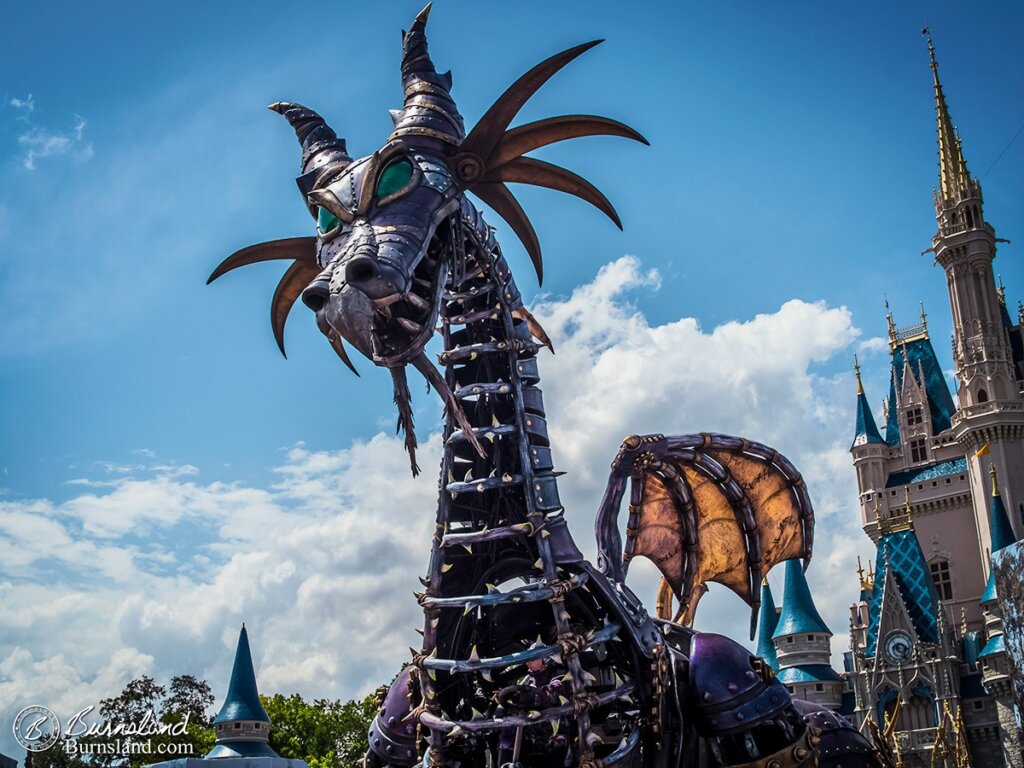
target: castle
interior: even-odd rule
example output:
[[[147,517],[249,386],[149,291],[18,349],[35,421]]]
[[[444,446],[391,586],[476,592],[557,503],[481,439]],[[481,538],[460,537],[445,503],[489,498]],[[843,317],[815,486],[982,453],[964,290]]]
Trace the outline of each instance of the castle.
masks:
[[[878,726],[902,766],[1017,767],[1024,765],[990,556],[1024,535],[1024,308],[1018,303],[1015,322],[1010,317],[1002,284],[997,287],[992,267],[999,238],[984,217],[981,183],[970,174],[940,81],[931,36],[927,42],[934,84],[939,156],[939,184],[933,195],[938,226],[929,250],[945,273],[952,313],[956,398],[952,396],[931,342],[923,308],[919,323],[899,328],[890,311],[887,317],[891,366],[884,412],[884,434],[877,428],[855,360],[857,387],[856,425],[851,451],[857,479],[862,527],[877,548],[873,568],[860,569],[860,593],[851,608],[850,645],[842,677],[829,666],[831,632],[818,615],[798,561],[788,561],[781,612],[777,612],[766,581],[762,590],[758,651],[794,695],[821,703],[846,715],[866,730]]]

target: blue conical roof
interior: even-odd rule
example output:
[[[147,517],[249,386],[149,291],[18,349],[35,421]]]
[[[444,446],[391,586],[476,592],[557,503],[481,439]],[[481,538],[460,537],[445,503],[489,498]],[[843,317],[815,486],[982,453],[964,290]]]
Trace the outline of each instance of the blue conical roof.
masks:
[[[1016,542],[1016,538],[1014,534],[1003,501],[997,491],[993,493],[990,509],[990,518],[991,554],[994,554],[1000,550]],[[990,571],[987,583],[979,602],[983,604],[996,599],[997,595],[995,583],[994,569],[990,567]]]
[[[820,616],[815,606],[804,574],[802,562],[799,558],[786,561],[784,590],[781,613],[772,638],[778,638],[787,635],[803,633],[832,633]]]
[[[862,388],[859,388],[854,439],[851,446],[851,450],[861,445],[872,443],[885,443],[878,430],[864,392]]]
[[[243,625],[240,633],[227,694],[222,707],[213,722],[218,723],[230,721],[259,721],[270,723],[270,718],[260,702],[246,629]]]
[[[775,646],[772,639],[779,617],[768,582],[764,579],[761,590],[761,602],[758,623],[758,639],[756,654],[763,659],[774,669],[778,670],[778,664]]]
[[[872,659],[876,654],[880,628],[882,601],[886,583],[889,579],[905,606],[914,629],[921,641],[939,644],[939,630],[937,619],[938,598],[927,562],[924,556],[914,530],[908,528],[884,534],[878,541],[875,578],[869,609],[869,625],[865,655]]]

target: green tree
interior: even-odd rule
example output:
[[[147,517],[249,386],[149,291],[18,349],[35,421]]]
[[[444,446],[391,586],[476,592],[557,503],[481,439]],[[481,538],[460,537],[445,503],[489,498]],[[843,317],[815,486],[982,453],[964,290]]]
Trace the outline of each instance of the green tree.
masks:
[[[357,761],[362,758],[368,747],[367,732],[377,708],[373,694],[359,700],[346,701],[318,699],[310,703],[297,694],[286,697],[279,694],[270,697],[261,696],[262,702],[272,722],[270,733],[270,744],[281,757],[303,759],[312,768],[355,768]]]
[[[144,736],[96,735],[79,740],[89,752],[88,765],[100,768],[141,768],[152,763],[178,756],[202,756],[212,748],[215,738],[207,711],[214,700],[208,684],[188,674],[172,678],[169,689],[156,683],[152,677],[144,676],[128,683],[118,696],[101,700],[99,708],[100,720],[114,727],[133,725],[140,726],[148,720],[152,730],[160,726],[174,726],[188,721],[184,733],[160,733]],[[76,765],[53,765],[46,768],[80,768]],[[175,744],[175,751],[161,751],[171,744]]]

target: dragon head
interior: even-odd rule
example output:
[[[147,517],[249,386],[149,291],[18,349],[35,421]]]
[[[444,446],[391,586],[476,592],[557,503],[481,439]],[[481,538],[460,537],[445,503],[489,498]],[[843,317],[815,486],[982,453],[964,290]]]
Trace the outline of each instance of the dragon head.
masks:
[[[534,229],[505,182],[525,183],[571,193],[598,207],[621,228],[617,214],[602,193],[584,179],[558,166],[524,156],[527,152],[562,140],[589,135],[615,135],[648,143],[628,126],[607,118],[585,115],[560,116],[507,129],[527,99],[557,71],[600,41],[579,45],[543,61],[509,87],[468,134],[451,93],[451,74],[437,72],[428,51],[426,33],[429,3],[403,35],[401,74],[405,100],[402,109],[391,111],[395,126],[383,147],[357,160],[348,154],[344,140],[312,109],[282,101],[269,107],[287,119],[301,144],[301,168],[297,183],[317,227],[317,236],[289,238],[251,246],[232,255],[215,270],[208,282],[239,266],[274,259],[294,260],[275,291],[271,310],[273,330],[282,354],[284,321],[298,298],[316,314],[317,323],[345,364],[355,371],[341,340],[345,340],[376,365],[391,369],[394,375],[409,363],[424,371],[423,349],[433,333],[453,252],[451,219],[471,205],[464,196],[470,190],[507,222],[525,246],[542,280],[541,250]]]

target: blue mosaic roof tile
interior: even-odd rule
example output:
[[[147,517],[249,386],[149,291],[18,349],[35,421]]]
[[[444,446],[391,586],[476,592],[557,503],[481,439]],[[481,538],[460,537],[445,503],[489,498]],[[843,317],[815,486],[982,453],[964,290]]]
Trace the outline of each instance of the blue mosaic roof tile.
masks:
[[[892,474],[887,478],[886,489],[904,485],[922,482],[952,475],[967,473],[967,460],[963,457]]]
[[[938,601],[933,582],[915,533],[912,529],[886,534],[880,538],[877,547],[876,573],[869,611],[870,621],[865,655],[871,659],[876,655],[882,599],[886,579],[893,578],[898,591],[904,602],[915,630],[921,641],[931,643],[939,643],[936,614]]]
[[[949,428],[951,424],[951,416],[956,410],[942,370],[929,339],[921,338],[898,345],[892,353],[891,366],[893,375],[890,379],[890,390],[885,440],[888,445],[895,446],[900,444],[898,394],[902,390],[904,362],[908,361],[915,377],[919,375],[919,366],[923,369],[925,389],[928,399],[933,432],[937,434]]]
[[[990,638],[979,655],[979,658],[982,658],[999,653],[1005,652],[1005,642],[1003,634],[999,634]]]

